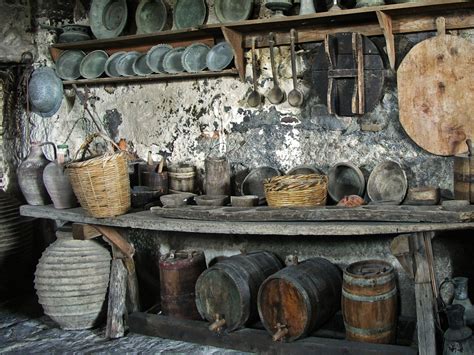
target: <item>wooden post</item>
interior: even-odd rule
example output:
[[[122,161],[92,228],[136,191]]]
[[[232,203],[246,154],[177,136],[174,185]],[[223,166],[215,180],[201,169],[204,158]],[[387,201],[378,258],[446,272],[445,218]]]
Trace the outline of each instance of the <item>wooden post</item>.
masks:
[[[414,235],[413,246],[413,252],[415,259],[415,293],[416,301],[417,321],[418,343],[420,355],[432,355],[436,354],[435,321],[435,300],[433,294],[429,259],[426,248],[427,243],[431,244],[432,232],[419,232]]]
[[[109,293],[107,317],[106,336],[107,338],[114,339],[119,338],[124,336],[125,332],[124,318],[126,313],[126,308],[125,304],[126,300],[126,285],[127,271],[121,259],[113,259],[112,264],[109,288]]]

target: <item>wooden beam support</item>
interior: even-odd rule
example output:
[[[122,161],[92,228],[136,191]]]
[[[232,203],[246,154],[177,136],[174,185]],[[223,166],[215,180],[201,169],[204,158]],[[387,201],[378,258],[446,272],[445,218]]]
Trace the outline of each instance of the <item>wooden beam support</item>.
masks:
[[[102,233],[101,233],[94,227],[90,225],[77,223],[73,223],[72,228],[73,238],[77,240],[88,240],[103,236],[102,235]]]
[[[182,320],[170,317],[143,313],[135,313],[129,316],[130,330],[135,333],[164,338],[190,342],[206,345],[254,353],[275,354],[299,354],[352,355],[377,355],[381,354],[388,355],[417,354],[414,348],[400,346],[352,342],[325,338],[311,337],[289,343],[274,342],[271,337],[266,331],[246,328],[226,334],[217,334],[208,330],[208,323],[202,321]]]
[[[125,333],[124,319],[126,314],[126,285],[127,271],[121,259],[113,259],[109,286],[108,307],[107,315],[106,336],[107,338],[112,339],[123,337]]]
[[[123,253],[125,257],[129,258],[133,258],[135,251],[134,247],[114,228],[105,226],[96,225],[92,226],[99,231],[103,236],[115,246]]]
[[[235,66],[239,74],[240,79],[243,81],[245,80],[245,58],[243,44],[243,34],[241,33],[226,27],[222,27],[222,31],[224,36],[226,40],[231,46],[233,50],[234,54],[234,58]]]
[[[393,32],[392,22],[392,18],[383,11],[378,11],[376,12],[379,23],[384,35],[386,43],[386,48],[387,54],[389,59],[390,67],[395,72],[396,64],[396,57],[395,42]]]
[[[415,272],[414,257],[410,243],[414,236],[410,234],[406,234],[394,238],[391,243],[390,248],[392,255],[395,256],[405,271],[411,279],[415,279]]]
[[[414,234],[413,247],[413,252],[415,259],[416,268],[415,273],[415,291],[417,318],[418,341],[419,351],[420,355],[431,355],[436,354],[435,319],[435,299],[433,294],[430,268],[431,270],[426,244],[428,241],[431,245],[431,239],[433,235],[431,232],[422,232]]]

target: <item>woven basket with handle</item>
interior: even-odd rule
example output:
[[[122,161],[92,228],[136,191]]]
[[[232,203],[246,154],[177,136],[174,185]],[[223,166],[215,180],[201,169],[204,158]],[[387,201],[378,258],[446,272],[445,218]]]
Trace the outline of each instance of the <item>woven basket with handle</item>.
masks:
[[[326,204],[328,179],[326,175],[312,174],[306,175],[293,175],[277,176],[265,181],[264,185],[267,202],[270,207],[308,207],[321,206]]]
[[[127,153],[120,150],[118,146],[108,137],[100,133],[95,133],[87,138],[76,154],[75,160],[67,165],[66,170],[70,180],[73,190],[81,205],[90,215],[96,218],[114,217],[126,213],[131,206],[130,187],[128,168]],[[85,154],[93,140],[99,136],[110,144],[110,149],[106,154],[85,160]],[[119,150],[114,153],[114,147]],[[82,151],[81,159],[78,158]]]

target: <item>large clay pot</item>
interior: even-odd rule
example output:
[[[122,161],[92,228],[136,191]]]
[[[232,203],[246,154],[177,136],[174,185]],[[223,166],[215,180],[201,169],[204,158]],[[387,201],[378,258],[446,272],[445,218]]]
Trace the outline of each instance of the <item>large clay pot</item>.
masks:
[[[44,145],[50,144],[54,147],[53,143],[48,142],[44,143],[34,143],[32,144],[30,153],[26,160],[19,165],[17,172],[20,188],[28,204],[37,206],[38,205],[46,205],[50,203],[50,198],[43,182],[43,172],[45,168],[50,162],[43,154],[42,147]]]
[[[50,245],[43,254],[37,266],[35,274],[35,287],[39,301],[47,315],[60,325],[61,329],[72,330],[88,329],[97,325],[101,320],[102,311],[106,296],[110,272],[110,263],[111,259],[109,251],[95,241],[91,240],[84,241],[74,240],[70,231],[57,231],[57,241]]]
[[[45,168],[43,172],[43,181],[47,191],[56,209],[66,209],[76,207],[78,204],[77,199],[73,191],[69,178],[65,172],[65,166],[64,159],[61,163],[59,156],[54,162],[50,162]],[[59,149],[62,146],[58,146]]]
[[[20,216],[19,209],[20,203],[2,190],[0,190],[0,269],[4,271],[0,273],[0,295],[8,291],[12,291],[12,287],[17,286],[21,284],[20,280],[29,271],[32,276],[32,270],[28,270],[32,263],[32,227],[31,222]]]

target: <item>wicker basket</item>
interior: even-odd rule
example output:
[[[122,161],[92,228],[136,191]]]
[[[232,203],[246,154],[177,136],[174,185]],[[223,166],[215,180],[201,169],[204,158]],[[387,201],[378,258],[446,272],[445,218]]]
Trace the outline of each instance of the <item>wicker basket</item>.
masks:
[[[325,205],[327,198],[327,189],[328,179],[326,175],[310,174],[308,175],[293,175],[277,176],[265,181],[264,185],[267,202],[270,207],[311,207]]]
[[[113,147],[119,148],[111,139],[99,133],[96,133],[87,138],[76,154],[75,161],[67,165],[66,170],[70,180],[73,190],[81,205],[90,215],[96,218],[114,217],[126,213],[131,206],[130,187],[128,168],[127,153],[122,151],[114,152]],[[110,144],[110,152],[92,159],[84,160],[85,154],[93,140],[99,136]],[[82,157],[78,160],[77,158],[82,151]]]

